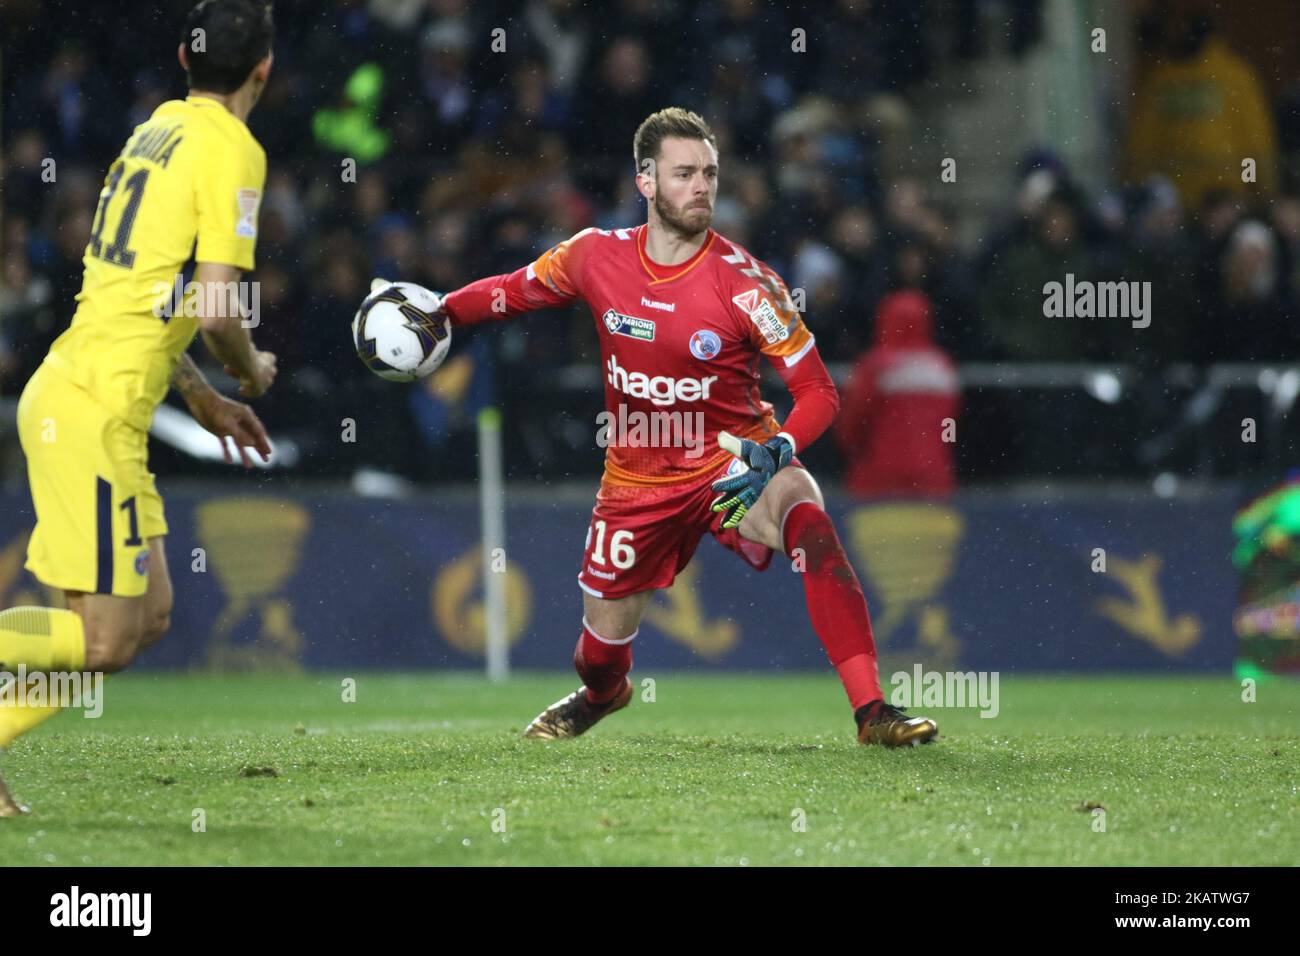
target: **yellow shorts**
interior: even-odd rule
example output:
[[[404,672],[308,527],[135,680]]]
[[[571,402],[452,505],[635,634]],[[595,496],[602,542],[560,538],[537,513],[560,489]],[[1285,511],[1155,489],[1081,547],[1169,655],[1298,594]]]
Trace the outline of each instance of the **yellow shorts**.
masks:
[[[147,434],[108,412],[87,392],[44,363],[24,388],[18,407],[19,434],[28,465],[29,483],[38,522],[28,544],[27,569],[46,585],[67,590],[140,597],[148,588],[149,538],[167,534],[163,503],[147,465]]]

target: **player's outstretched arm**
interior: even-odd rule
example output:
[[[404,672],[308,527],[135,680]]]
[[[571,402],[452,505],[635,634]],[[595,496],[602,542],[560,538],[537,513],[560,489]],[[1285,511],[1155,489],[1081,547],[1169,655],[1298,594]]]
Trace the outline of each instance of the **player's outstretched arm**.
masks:
[[[447,294],[442,301],[442,309],[454,327],[481,322],[505,319],[531,311],[570,304],[580,296],[581,260],[586,243],[593,230],[587,229],[553,247],[527,266],[510,273],[483,278]]]
[[[226,398],[212,388],[189,355],[183,352],[170,383],[185,400],[192,415],[199,424],[220,439],[223,455],[228,463],[234,463],[229,444],[233,442],[246,469],[254,464],[247,452],[249,448],[256,450],[264,461],[269,461],[271,453],[269,438],[260,420],[249,406]]]
[[[239,292],[240,270],[234,266],[217,263],[199,262],[196,268],[193,281],[199,288],[196,307],[205,344],[229,374],[240,382],[240,393],[251,398],[260,397],[271,387],[277,372],[275,354],[255,349],[248,327],[244,327]]]

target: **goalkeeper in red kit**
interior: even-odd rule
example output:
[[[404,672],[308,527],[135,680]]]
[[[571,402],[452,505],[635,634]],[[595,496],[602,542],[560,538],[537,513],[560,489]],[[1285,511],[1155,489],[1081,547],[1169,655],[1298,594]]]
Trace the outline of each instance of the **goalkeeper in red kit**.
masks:
[[[573,662],[585,686],[545,710],[526,728],[525,736],[546,739],[576,736],[631,701],[632,648],[649,595],[672,584],[707,531],[756,569],[765,570],[777,550],[796,559],[812,624],[848,694],[861,742],[895,746],[927,742],[938,734],[934,720],[907,714],[883,701],[867,602],[829,518],[818,486],[794,455],[825,432],[839,408],[839,395],[781,278],[749,253],[710,228],[718,185],[718,155],[714,135],[701,117],[678,107],[647,117],[633,137],[638,189],[648,202],[648,222],[635,228],[582,231],[513,273],[483,279],[445,295],[442,308],[453,325],[463,326],[584,300],[591,310],[600,339],[608,418],[635,426],[610,441],[578,579],[585,611]],[[782,425],[759,393],[759,355],[773,364],[794,397],[794,408]]]

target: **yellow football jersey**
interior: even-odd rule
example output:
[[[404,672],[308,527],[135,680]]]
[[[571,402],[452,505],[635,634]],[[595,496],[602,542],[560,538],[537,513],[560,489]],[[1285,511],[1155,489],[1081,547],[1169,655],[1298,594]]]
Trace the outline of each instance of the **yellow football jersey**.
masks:
[[[265,178],[265,153],[242,121],[211,97],[193,97],[162,103],[148,121],[138,126],[109,170],[94,217],[91,237],[84,255],[83,281],[71,326],[53,344],[45,361],[91,394],[105,408],[137,428],[145,430],[165,395],[179,355],[190,345],[198,329],[197,318],[171,306],[183,267],[191,259],[253,269],[257,216]]]

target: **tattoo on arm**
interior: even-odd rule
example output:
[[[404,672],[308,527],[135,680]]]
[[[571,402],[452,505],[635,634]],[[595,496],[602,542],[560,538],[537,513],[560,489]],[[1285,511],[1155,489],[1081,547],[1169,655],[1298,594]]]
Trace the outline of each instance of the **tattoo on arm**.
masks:
[[[188,353],[182,353],[170,383],[184,399],[189,400],[211,389],[211,387]]]

